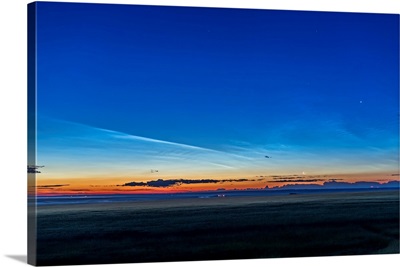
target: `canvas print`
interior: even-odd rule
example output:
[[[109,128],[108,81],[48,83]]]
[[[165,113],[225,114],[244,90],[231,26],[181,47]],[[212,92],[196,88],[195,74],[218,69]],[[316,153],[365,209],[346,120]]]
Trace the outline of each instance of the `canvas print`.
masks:
[[[28,261],[34,265],[64,265],[326,256],[399,253],[399,14],[380,14],[187,7],[40,2],[35,2],[28,5],[28,246]]]

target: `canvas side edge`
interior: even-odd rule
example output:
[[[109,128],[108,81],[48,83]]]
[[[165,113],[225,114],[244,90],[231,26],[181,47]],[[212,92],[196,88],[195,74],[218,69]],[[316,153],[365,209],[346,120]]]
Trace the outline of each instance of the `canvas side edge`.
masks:
[[[28,16],[27,24],[27,37],[28,41],[27,46],[28,51],[27,66],[27,83],[28,88],[27,93],[28,111],[27,118],[28,157],[27,161],[28,165],[35,166],[36,164],[36,88],[36,39],[36,3],[31,3],[27,5],[27,18]],[[28,213],[27,216],[28,221],[27,260],[28,264],[33,265],[37,265],[37,231],[36,196],[36,172],[28,172],[27,195],[28,199],[27,208]]]

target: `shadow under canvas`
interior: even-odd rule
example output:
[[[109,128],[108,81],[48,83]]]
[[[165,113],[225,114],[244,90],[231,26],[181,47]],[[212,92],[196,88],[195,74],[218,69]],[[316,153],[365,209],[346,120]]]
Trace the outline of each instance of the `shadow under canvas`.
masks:
[[[7,257],[23,263],[27,263],[27,255],[4,255]]]

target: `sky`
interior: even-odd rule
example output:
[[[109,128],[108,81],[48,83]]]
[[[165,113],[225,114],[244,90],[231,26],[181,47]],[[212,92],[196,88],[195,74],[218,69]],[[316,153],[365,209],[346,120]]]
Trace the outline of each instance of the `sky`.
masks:
[[[52,3],[40,2],[37,6],[37,163],[45,166],[37,176],[38,192],[43,194],[62,193],[171,192],[200,190],[261,188],[289,184],[290,180],[303,184],[339,180],[350,183],[361,181],[387,182],[398,179],[399,159],[399,15],[288,11],[196,8],[143,6]]]

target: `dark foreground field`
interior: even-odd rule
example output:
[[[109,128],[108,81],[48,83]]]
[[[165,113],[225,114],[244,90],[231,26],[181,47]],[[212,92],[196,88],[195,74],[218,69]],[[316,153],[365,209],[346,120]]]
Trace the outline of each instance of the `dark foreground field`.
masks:
[[[37,265],[52,265],[171,261],[260,258],[391,253],[399,253],[399,191],[393,191],[366,193],[345,193],[314,195],[297,195],[258,197],[249,197],[179,200],[83,205],[57,206],[44,206],[38,207]]]

